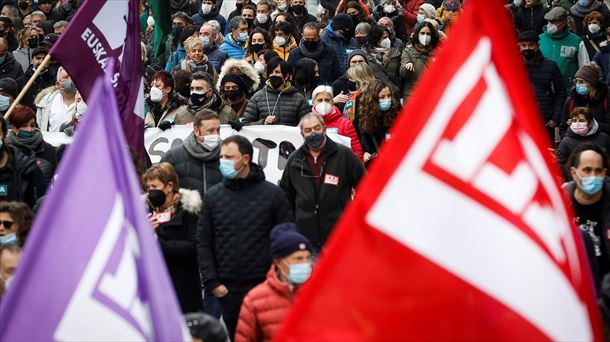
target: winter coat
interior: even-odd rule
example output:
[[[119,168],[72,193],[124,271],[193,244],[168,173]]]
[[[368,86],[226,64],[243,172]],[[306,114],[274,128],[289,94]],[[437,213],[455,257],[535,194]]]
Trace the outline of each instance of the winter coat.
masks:
[[[324,30],[321,35],[321,40],[328,46],[334,49],[337,55],[339,61],[340,69],[341,74],[345,73],[347,67],[347,58],[352,51],[359,48],[358,42],[353,38],[347,41],[343,38],[338,36],[334,31],[329,23]]]
[[[359,119],[360,113],[358,112],[353,122],[354,127],[359,137],[362,147],[364,153],[368,153],[372,155],[377,153],[382,144],[388,139],[388,133],[391,127],[391,124],[389,127],[385,127],[382,122],[382,118],[377,118],[380,122],[378,129],[374,132],[367,132],[359,127]]]
[[[410,9],[405,9],[401,10],[397,8],[394,12],[390,13],[386,13],[383,8],[383,4],[379,4],[373,9],[372,14],[375,22],[377,22],[383,17],[387,17],[391,19],[393,23],[394,32],[397,38],[401,39],[406,39],[413,29],[413,26],[416,22],[416,18],[418,10],[418,6],[415,10],[415,14],[411,13]],[[404,11],[408,12],[410,16],[414,16],[414,21],[413,25],[406,24],[406,19]],[[407,5],[410,6],[419,2],[423,3],[423,0],[415,0],[408,3]]]
[[[196,241],[196,233],[198,216],[202,206],[202,201],[199,193],[195,190],[179,189],[180,199],[178,207],[169,222],[161,223],[155,230],[160,248],[163,254],[182,312],[185,313],[202,311],[203,307],[201,292],[202,287],[198,267]]]
[[[565,136],[561,141],[556,151],[556,160],[560,166],[566,180],[571,179],[567,163],[570,156],[575,149],[580,145],[584,143],[594,143],[603,149],[608,156],[610,149],[610,137],[605,133],[600,131],[597,121],[593,120],[591,127],[585,136],[574,133],[569,127]]]
[[[321,250],[336,223],[351,199],[352,191],[356,187],[364,173],[364,166],[350,149],[333,141],[327,137],[325,146],[322,152],[325,159],[322,169],[321,179],[319,189],[315,185],[313,179],[316,175],[312,173],[306,160],[306,156],[309,152],[306,145],[302,146],[289,157],[280,182],[280,186],[285,193],[295,214],[296,222],[302,232],[311,242],[316,250]]]
[[[317,22],[317,18],[313,15],[309,13],[306,6],[303,14],[301,17],[297,17],[292,11],[290,7],[287,9],[287,13],[294,21],[295,22],[299,32],[302,32],[305,24],[311,22],[315,23]]]
[[[211,63],[216,71],[216,72],[220,72],[222,66],[229,57],[225,51],[220,50],[218,46],[215,43],[213,46],[204,49],[204,53],[207,57],[210,64]]]
[[[247,124],[254,125],[263,125],[266,117],[274,114],[277,118],[276,125],[297,126],[301,118],[311,111],[306,99],[289,83],[285,84],[280,92],[268,86],[257,92],[250,98],[244,115],[242,121]]]
[[[34,50],[26,47],[19,47],[19,48],[12,52],[15,59],[21,66],[23,70],[23,72],[26,72],[31,63],[31,53]]]
[[[369,66],[370,66],[376,79],[388,82],[394,85],[393,93],[397,96],[399,95],[400,80],[399,71],[401,63],[401,53],[396,47],[391,47],[389,51],[388,50],[389,56],[386,63],[383,62],[381,54],[378,59],[377,53],[373,52],[368,49],[363,50]]]
[[[21,101],[21,104],[26,105],[36,111],[36,107],[34,104],[34,97],[38,94],[44,89],[49,87],[55,84],[57,78],[53,78],[50,71],[47,69],[40,74],[25,94]],[[33,75],[34,71],[30,66],[25,72],[25,74],[17,79],[16,79],[19,89],[23,89],[26,84]]]
[[[254,342],[263,341],[270,342],[276,334],[289,311],[293,303],[295,294],[290,289],[289,284],[281,283],[277,275],[277,270],[275,266],[272,266],[267,273],[266,280],[248,292],[242,303],[235,335],[235,342]]]
[[[588,29],[583,25],[584,17],[593,11],[600,12],[604,18],[608,18],[610,14],[609,9],[603,1],[595,0],[590,0],[588,7],[583,7],[577,2],[569,9],[569,14],[572,19],[574,24],[574,28],[578,36],[582,36],[588,33]]]
[[[291,37],[291,40],[288,42],[283,46],[279,46],[274,40],[272,44],[273,48],[273,49],[277,54],[279,57],[286,61],[287,61],[290,55],[291,51],[292,51],[297,48],[297,45],[295,39]]]
[[[348,79],[346,75],[342,75],[338,78],[332,83],[333,93],[335,96],[340,94],[342,92],[349,95],[350,91],[348,83]],[[342,112],[344,111],[345,103],[335,103],[335,106]]]
[[[606,85],[610,85],[610,45],[604,45],[600,47],[600,51],[595,54],[593,58],[593,62],[597,64],[602,70],[602,79]]]
[[[287,62],[294,68],[299,60],[306,58],[314,59],[318,63],[319,69],[319,85],[331,85],[337,78],[341,76],[341,70],[338,58],[334,50],[323,42],[319,41],[324,45],[321,52],[317,55],[308,57],[304,54],[302,45],[291,51]]]
[[[159,104],[152,101],[148,98],[145,102],[146,109],[145,124],[147,128],[156,127],[163,121],[170,121],[176,124],[185,124],[193,121],[193,120],[187,111],[179,110],[183,104],[177,95],[172,95],[166,105],[166,106],[158,120],[155,117],[154,110],[159,110]]]
[[[200,7],[199,12],[191,17],[195,25],[201,26],[208,21],[212,20],[216,20],[220,25],[221,31],[226,27],[227,21],[224,16],[220,15],[220,6],[215,6],[215,8],[209,13],[205,15]]]
[[[57,157],[56,148],[43,140],[37,145],[33,142],[27,144],[23,142],[10,131],[5,139],[5,143],[17,147],[26,155],[33,155],[36,159],[36,163],[40,170],[42,175],[45,187],[48,187],[54,176],[56,167],[58,162]]]
[[[580,37],[582,40],[580,44],[579,51],[579,61],[580,65],[589,64],[593,59],[595,55],[601,49],[601,44],[605,42],[606,36],[605,32],[602,31],[595,34],[588,33]]]
[[[220,120],[221,124],[227,124],[231,121],[243,117],[246,107],[247,109],[248,99],[244,99],[243,101],[230,105],[227,103],[223,105],[218,113]]]
[[[402,2],[402,13],[404,17],[404,21],[405,35],[404,40],[408,40],[412,33],[413,29],[417,22],[417,15],[419,11],[419,7],[427,1],[421,0],[409,0]],[[397,27],[397,23],[394,23],[394,28],[398,31]],[[393,21],[394,21],[394,17],[390,17]],[[402,36],[398,38],[403,39]],[[377,17],[375,21],[378,21]]]
[[[532,31],[539,35],[543,33],[543,29],[548,22],[544,19],[544,15],[549,11],[549,8],[544,6],[542,3],[531,6],[521,6],[516,13],[514,19],[514,23],[517,30],[521,32]]]
[[[228,58],[222,66],[221,69],[216,86],[217,90],[221,92],[221,83],[223,78],[234,69],[239,69],[242,75],[246,76],[244,79],[249,87],[250,88],[246,90],[248,94],[252,94],[259,88],[260,78],[253,66],[246,61],[241,59]]]
[[[171,55],[168,59],[165,67],[165,71],[170,72],[172,72],[176,67],[180,66],[181,62],[186,58],[186,51],[182,43],[179,43],[176,49]]]
[[[532,62],[525,65],[541,112],[545,123],[551,120],[558,124],[561,120],[561,112],[567,96],[566,88],[563,82],[563,78],[559,69],[556,63],[542,56],[539,52]]]
[[[222,181],[222,176],[219,170],[219,165],[220,145],[211,151],[208,151],[196,141],[194,133],[191,133],[185,140],[184,144],[173,147],[162,156],[161,162],[168,162],[173,166],[180,181],[180,186],[187,189],[197,190],[202,197],[215,185]]]
[[[402,89],[402,98],[407,99],[410,95],[412,90],[416,82],[426,69],[433,52],[431,50],[421,51],[411,44],[408,44],[406,48],[402,52],[400,65],[399,69],[399,73],[403,80]],[[405,65],[410,62],[413,63],[414,69],[413,71],[406,70]]]
[[[545,57],[555,62],[558,66],[564,78],[564,83],[566,87],[572,87],[574,76],[579,67],[578,55],[581,39],[577,35],[573,33],[566,27],[562,31],[552,35],[546,32],[540,35],[540,50]]]
[[[22,66],[15,59],[12,53],[6,52],[5,56],[5,60],[0,64],[0,79],[5,78],[10,78],[15,80],[23,75],[24,73]]]
[[[569,118],[571,111],[576,107],[589,107],[594,113],[594,117],[600,127],[601,131],[609,135],[610,135],[610,113],[608,109],[608,87],[600,81],[596,86],[598,93],[598,98],[595,100],[591,100],[586,96],[579,95],[573,90],[563,106],[562,117],[559,128],[563,136],[567,129],[567,121]]]
[[[9,154],[9,158],[6,166],[0,169],[0,201],[20,201],[25,203],[32,207],[36,204],[37,200],[45,194],[46,190],[42,173],[37,164],[36,157],[33,151],[26,151],[12,145],[5,145],[5,149]]]
[[[231,33],[227,33],[224,39],[224,43],[220,47],[221,50],[227,53],[230,58],[237,59],[241,59],[244,55],[248,44],[243,45],[243,46],[234,40]]]
[[[333,131],[340,135],[347,137],[351,139],[351,143],[350,145],[353,152],[362,162],[364,162],[362,148],[356,131],[353,125],[350,121],[346,119],[336,106],[333,106],[332,112],[328,114],[322,116],[326,125],[327,131],[329,133]],[[315,108],[311,108],[313,113],[319,114]]]
[[[279,187],[265,180],[263,170],[256,164],[250,162],[251,172],[246,178],[227,179],[208,190],[204,199],[205,204],[199,218],[197,234],[199,264],[206,288],[213,289],[223,284],[231,291],[246,291],[265,280],[265,275],[271,264],[269,233],[276,224],[293,221],[288,202],[285,195]]]

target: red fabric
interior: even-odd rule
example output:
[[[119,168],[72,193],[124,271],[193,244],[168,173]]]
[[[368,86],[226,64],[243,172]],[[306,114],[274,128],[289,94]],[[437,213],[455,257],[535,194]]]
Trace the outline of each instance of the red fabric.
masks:
[[[277,277],[275,266],[272,265],[268,273],[265,281],[254,288],[247,294],[242,303],[235,335],[235,342],[240,342],[271,341],[276,334],[289,310],[293,303],[293,295],[290,290],[288,285],[280,283]]]
[[[405,26],[407,34],[410,38],[411,33],[413,32],[413,28],[417,22],[417,15],[419,11],[420,6],[425,3],[425,0],[406,0],[406,4],[402,5],[402,11],[405,18]]]
[[[344,117],[337,107],[333,105],[333,110],[331,113],[322,116],[324,119],[327,128],[338,128],[338,134],[344,136],[351,138],[351,148],[355,155],[364,163],[362,148],[356,131],[352,123]],[[319,114],[316,110],[315,107],[311,109],[314,113]]]
[[[311,172],[312,176],[314,176],[313,180],[316,188],[319,188],[321,183],[321,178],[323,166],[325,161],[326,161],[326,157],[323,151],[319,154],[317,158],[314,158],[309,150],[306,145],[307,151],[305,154],[307,163]]]

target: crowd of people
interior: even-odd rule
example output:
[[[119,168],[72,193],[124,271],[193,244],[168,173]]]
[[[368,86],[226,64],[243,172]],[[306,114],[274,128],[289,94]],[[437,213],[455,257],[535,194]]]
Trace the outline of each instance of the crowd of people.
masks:
[[[355,193],[355,189],[386,140],[400,138],[389,133],[402,105],[407,105],[419,78],[426,72],[443,40],[461,34],[451,29],[462,14],[464,4],[458,0],[321,0],[316,6],[305,0],[238,0],[229,5],[220,0],[168,0],[171,11],[171,34],[155,49],[155,32],[159,26],[146,0],[140,6],[142,61],[145,78],[145,127],[171,130],[174,125],[192,125],[193,131],[182,144],[172,147],[156,165],[137,165],[153,233],[164,256],[181,310],[193,335],[208,341],[224,340],[253,341],[272,339],[292,304],[300,286],[308,280],[334,226]],[[610,182],[605,179],[610,147],[610,112],[608,104],[610,77],[610,18],[607,4],[600,0],[509,0],[504,7],[514,22],[518,45],[553,151],[587,251],[602,313],[610,318],[610,238],[604,231],[610,226]],[[0,115],[5,113],[37,69],[44,68],[6,121],[0,117],[0,294],[9,286],[34,216],[53,180],[65,146],[55,147],[44,141],[42,132],[74,133],[88,108],[70,75],[52,58],[46,66],[42,61],[84,1],[80,0],[1,0],[0,5]],[[264,169],[255,163],[252,142],[238,134],[220,140],[220,124],[229,124],[236,132],[248,125],[281,125],[298,127],[305,143],[290,154],[278,186],[266,181]],[[329,133],[349,137],[351,148],[329,139]]]

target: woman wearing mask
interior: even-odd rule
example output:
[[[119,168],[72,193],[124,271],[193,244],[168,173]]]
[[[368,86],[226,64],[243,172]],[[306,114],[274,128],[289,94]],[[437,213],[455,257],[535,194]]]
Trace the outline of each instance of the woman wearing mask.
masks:
[[[368,163],[375,158],[382,143],[390,139],[389,131],[400,109],[400,104],[392,95],[389,84],[378,80],[374,80],[366,86],[362,94],[361,99],[358,105],[358,115],[353,121],[355,129],[358,133],[359,139],[362,145],[364,162]]]
[[[174,79],[170,73],[163,71],[157,71],[153,77],[148,97],[145,101],[146,110],[145,123],[146,127],[158,127],[164,129],[170,128],[172,122],[175,124],[180,124],[180,122],[166,120],[166,118],[175,118],[181,106],[185,104],[174,91]]]
[[[422,22],[426,20],[424,19],[436,19],[436,10],[433,5],[432,5],[428,3],[424,3],[419,6],[418,12],[416,18],[417,23],[421,23]]]
[[[460,0],[444,0],[440,8],[437,9],[436,15],[443,25],[442,30],[446,32],[452,23],[456,22],[458,18],[461,11],[462,6]]]
[[[223,100],[223,105],[219,113],[221,124],[226,124],[233,120],[241,118],[244,113],[248,103],[245,92],[247,86],[241,74],[230,73],[225,75],[221,81],[219,91]]]
[[[398,96],[399,74],[399,70],[401,62],[401,52],[396,48],[391,46],[390,33],[386,27],[379,25],[373,25],[369,33],[364,49],[368,64],[372,69],[376,79],[382,80],[388,82],[392,87],[392,92]]]
[[[336,94],[334,101],[335,106],[337,106],[341,112],[343,112],[345,103],[349,98],[350,93],[356,90],[355,85],[348,80],[347,72],[332,83],[333,93]],[[363,50],[358,49],[352,51],[349,55],[347,61],[348,68],[361,63],[367,63],[366,56]]]
[[[606,40],[606,35],[603,29],[604,25],[604,17],[600,12],[594,11],[586,16],[583,21],[583,24],[586,28],[586,34],[582,36],[582,40],[579,47],[579,61],[583,61],[583,65],[590,63],[593,59],[596,53],[600,51],[600,44]]]
[[[266,83],[267,79],[266,66],[270,60],[276,57],[279,57],[275,51],[270,49],[271,50],[263,50],[259,55],[259,60],[255,63],[254,67],[256,71],[259,75],[259,82],[258,87],[256,91],[263,89]]]
[[[305,99],[310,99],[313,89],[318,86],[320,72],[318,64],[315,60],[308,58],[303,58],[298,61],[294,69],[294,72],[292,76],[294,83],[295,88],[297,89],[299,93],[303,95]],[[311,101],[308,102],[310,108],[312,105]]]
[[[208,60],[207,56],[204,53],[203,42],[201,37],[190,37],[185,40],[184,45],[186,52],[186,58],[174,70],[184,70],[192,72],[190,73],[203,72],[211,75],[215,83],[216,83],[218,76],[214,67]]]
[[[198,267],[196,241],[196,235],[198,216],[202,206],[202,201],[198,191],[179,188],[178,177],[171,164],[163,162],[149,168],[142,177],[147,191],[146,197],[150,212],[149,219],[162,252],[181,308],[183,313],[202,311],[203,305],[201,294],[201,284]]]
[[[320,85],[313,90],[312,97],[313,107],[311,112],[321,115],[323,118],[327,128],[327,133],[333,133],[348,137],[351,139],[351,148],[355,155],[363,162],[363,154],[361,145],[358,136],[352,123],[344,117],[339,109],[333,104],[333,90],[331,86]]]
[[[347,71],[348,82],[350,91],[348,95],[348,99],[345,103],[343,113],[346,118],[352,123],[358,117],[358,113],[361,107],[360,104],[360,100],[362,96],[362,91],[367,85],[375,80],[373,72],[369,65],[365,63],[361,63],[350,67]]]
[[[254,66],[249,63],[245,60],[241,59],[228,59],[223,65],[218,79],[222,80],[227,74],[232,73],[242,74],[246,83],[247,88],[245,89],[247,97],[249,97],[259,88],[260,78]],[[220,90],[220,85],[217,81],[216,88]],[[260,60],[260,53],[259,58]]]
[[[291,51],[298,47],[296,41],[293,36],[294,26],[287,22],[280,22],[275,25],[273,33],[274,34],[273,43],[273,49],[277,52],[278,56],[287,61],[289,57]]]
[[[349,15],[352,19],[354,27],[358,25],[358,24],[362,22],[366,22],[372,25],[376,24],[375,23],[369,12],[364,10],[362,6],[366,6],[357,1],[348,1],[345,7],[345,13]],[[339,11],[339,8],[336,10]]]
[[[15,59],[22,67],[24,72],[26,72],[31,63],[32,56],[31,55],[33,49],[37,47],[40,42],[38,32],[35,26],[27,26],[20,31],[18,36],[20,44],[19,48],[12,52]]]
[[[603,1],[593,0],[578,0],[573,2],[574,3],[569,10],[569,14],[574,24],[575,33],[579,36],[584,37],[587,33],[588,29],[587,25],[582,25],[587,15],[595,11],[599,12],[604,18],[608,18],[610,12],[606,5]]]
[[[16,245],[23,248],[33,220],[33,213],[29,206],[23,202],[9,201],[11,202],[0,202],[0,246],[5,245]]]
[[[439,35],[432,24],[425,21],[416,25],[413,36],[410,43],[402,52],[400,70],[400,75],[403,80],[403,85],[402,96],[405,104],[410,94],[413,86],[426,68],[435,48],[439,41]]]
[[[267,32],[259,28],[255,28],[250,34],[249,38],[248,47],[245,54],[244,59],[245,60],[253,66],[259,59],[259,54],[263,51],[271,48],[271,38]]]
[[[599,125],[601,131],[610,135],[610,114],[608,110],[608,88],[601,80],[601,70],[596,64],[588,64],[581,67],[575,75],[575,85],[567,100],[563,110],[562,119],[560,125],[560,132],[564,135],[569,125],[567,121],[573,109],[577,107],[587,107],[592,110],[595,119]]]
[[[594,113],[588,107],[577,107],[572,110],[568,121],[569,127],[565,136],[561,141],[556,151],[556,159],[560,166],[566,181],[570,180],[569,169],[567,166],[568,159],[576,147],[584,143],[593,143],[601,147],[606,153],[610,152],[610,137],[605,133],[600,131],[598,122],[594,119]]]

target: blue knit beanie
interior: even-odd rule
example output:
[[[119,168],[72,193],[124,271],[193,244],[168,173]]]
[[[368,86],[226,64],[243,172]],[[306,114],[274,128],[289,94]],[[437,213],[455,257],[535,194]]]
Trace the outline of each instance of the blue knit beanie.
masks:
[[[304,250],[313,251],[310,241],[298,231],[297,225],[293,223],[283,223],[275,226],[270,233],[271,251],[271,255],[272,259],[277,259],[285,257],[297,251]]]

